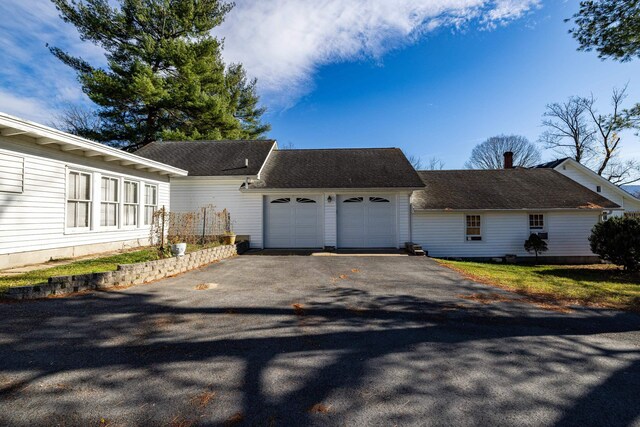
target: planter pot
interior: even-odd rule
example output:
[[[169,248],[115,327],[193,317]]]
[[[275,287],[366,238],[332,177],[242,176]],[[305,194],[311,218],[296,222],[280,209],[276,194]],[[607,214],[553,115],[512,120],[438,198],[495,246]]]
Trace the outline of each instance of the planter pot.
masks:
[[[235,244],[236,239],[236,235],[227,235],[223,236],[223,243],[226,245],[231,245]]]
[[[184,256],[186,251],[187,245],[186,243],[179,243],[175,244],[171,244],[171,252],[173,256],[179,257]]]

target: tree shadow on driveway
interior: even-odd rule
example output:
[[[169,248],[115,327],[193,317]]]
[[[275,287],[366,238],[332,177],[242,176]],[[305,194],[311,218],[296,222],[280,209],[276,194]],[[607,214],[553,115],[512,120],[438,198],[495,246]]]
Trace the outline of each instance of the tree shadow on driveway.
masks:
[[[378,425],[437,424],[632,425],[640,415],[640,357],[637,336],[624,334],[640,330],[640,317],[633,314],[590,310],[573,315],[539,311],[534,315],[500,312],[487,305],[437,301],[406,294],[376,296],[361,288],[342,283],[334,286],[318,286],[315,295],[295,310],[290,306],[249,301],[242,305],[196,306],[135,289],[21,304],[0,305],[4,325],[0,333],[0,425],[92,425],[104,420],[115,425]],[[196,404],[198,396],[209,389],[213,397],[206,405]]]

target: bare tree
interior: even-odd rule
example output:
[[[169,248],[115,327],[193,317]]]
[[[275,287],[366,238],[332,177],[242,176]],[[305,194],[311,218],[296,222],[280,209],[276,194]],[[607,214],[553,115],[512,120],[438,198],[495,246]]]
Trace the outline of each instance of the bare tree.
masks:
[[[416,170],[440,170],[444,169],[445,165],[444,161],[437,157],[432,157],[425,162],[424,163],[421,157],[413,155],[408,156],[409,161]]]
[[[562,156],[571,157],[580,163],[584,162],[592,153],[595,131],[589,123],[587,115],[587,105],[584,98],[578,97],[572,97],[564,103],[553,103],[547,105],[547,110],[544,114],[542,125],[548,129],[541,136],[540,141],[546,148],[551,149]]]
[[[409,155],[407,158],[415,170],[422,170],[423,168],[423,164],[422,159],[418,156],[413,155]]]
[[[61,113],[55,116],[54,122],[49,125],[58,129],[75,135],[94,140],[99,140],[99,134],[102,123],[100,117],[90,110],[74,105],[68,105]]]
[[[504,166],[504,152],[513,152],[514,166],[523,167],[530,167],[540,162],[541,157],[538,148],[524,137],[516,135],[498,135],[490,138],[479,144],[473,149],[470,159],[466,162],[465,167],[469,169],[502,169]]]
[[[545,147],[553,150],[557,153],[570,157],[593,170],[599,175],[617,185],[627,184],[640,181],[640,163],[633,160],[623,160],[619,159],[623,131],[634,127],[634,117],[622,105],[627,97],[627,85],[621,89],[614,89],[610,100],[611,110],[610,114],[600,114],[596,107],[597,101],[592,94],[590,98],[580,97],[572,97],[565,103],[556,103],[548,105],[543,124],[548,129],[542,134],[541,141]]]
[[[437,157],[433,156],[435,157],[431,157],[427,163],[426,168],[426,170],[443,170],[445,166],[445,162],[441,159]]]

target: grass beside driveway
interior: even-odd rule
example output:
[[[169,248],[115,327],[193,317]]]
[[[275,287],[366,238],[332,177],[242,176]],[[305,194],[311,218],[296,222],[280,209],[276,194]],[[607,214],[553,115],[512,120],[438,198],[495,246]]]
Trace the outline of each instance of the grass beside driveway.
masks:
[[[438,260],[440,264],[459,272],[466,277],[477,282],[496,286],[508,290],[531,296],[552,300],[560,303],[589,305],[636,311],[640,311],[640,274],[623,271],[615,266],[599,264],[589,265],[517,265]]]
[[[0,293],[4,292],[11,287],[30,285],[42,283],[46,283],[50,277],[54,276],[75,275],[111,271],[117,270],[117,264],[127,264],[150,261],[158,259],[158,250],[155,248],[146,248],[146,249],[103,257],[78,261],[67,264],[54,267],[36,270],[21,274],[0,277]]]

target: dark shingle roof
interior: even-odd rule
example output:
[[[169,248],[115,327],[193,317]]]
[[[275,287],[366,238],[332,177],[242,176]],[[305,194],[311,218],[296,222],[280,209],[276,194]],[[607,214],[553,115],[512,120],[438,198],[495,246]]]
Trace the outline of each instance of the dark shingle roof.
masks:
[[[394,148],[368,148],[366,149],[314,149],[292,150],[275,150],[269,158],[261,175],[261,180],[252,184],[249,188],[391,188],[422,188],[423,184],[416,172],[400,149]]]
[[[510,169],[506,170],[469,170],[447,171],[420,171],[419,174],[425,184],[425,190],[415,191],[412,200],[415,209],[440,210],[459,210],[494,209],[499,210],[532,209],[601,209],[620,208],[616,204],[552,169]]]
[[[550,168],[552,169],[558,166],[568,159],[570,158],[566,157],[564,158],[558,159],[548,162],[544,163],[534,166],[534,168]]]
[[[137,155],[177,167],[188,171],[190,176],[224,176],[257,175],[275,142],[271,140],[255,140],[229,141],[165,141],[152,143],[135,152]],[[245,159],[248,159],[248,167],[245,167]]]

